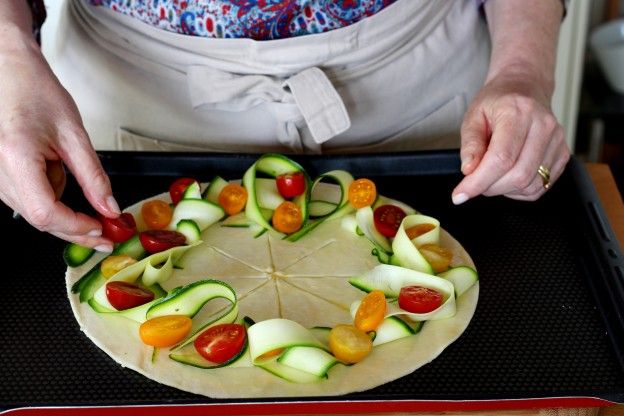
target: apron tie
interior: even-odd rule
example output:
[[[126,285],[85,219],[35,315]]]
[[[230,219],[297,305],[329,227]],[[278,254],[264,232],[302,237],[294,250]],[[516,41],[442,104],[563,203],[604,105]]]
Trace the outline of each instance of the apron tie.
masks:
[[[228,111],[243,111],[261,104],[268,104],[271,113],[275,115],[280,124],[278,140],[296,150],[302,150],[302,141],[298,131],[305,123],[312,137],[312,142],[318,146],[350,128],[351,122],[343,101],[331,82],[322,70],[316,67],[307,68],[285,80],[264,75],[240,75],[204,66],[190,66],[187,70],[187,78],[192,106],[195,110],[206,105],[216,109]]]

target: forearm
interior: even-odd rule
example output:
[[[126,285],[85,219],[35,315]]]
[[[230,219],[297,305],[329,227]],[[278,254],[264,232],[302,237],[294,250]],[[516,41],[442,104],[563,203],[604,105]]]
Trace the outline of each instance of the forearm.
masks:
[[[485,10],[492,41],[492,51],[489,71],[486,82],[491,80],[503,73],[524,80],[529,80],[549,102],[554,89],[554,73],[556,57],[556,51],[559,29],[563,13],[563,7],[560,0],[490,0],[485,3]]]
[[[38,49],[35,39],[32,35],[32,17],[30,8],[25,0],[2,0],[0,3],[0,54],[5,54],[18,51],[30,49]]]

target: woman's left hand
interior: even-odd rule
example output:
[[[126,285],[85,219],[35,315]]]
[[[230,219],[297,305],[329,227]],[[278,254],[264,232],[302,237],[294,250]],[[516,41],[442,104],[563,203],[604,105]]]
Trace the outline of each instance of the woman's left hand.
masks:
[[[535,82],[522,75],[501,73],[489,80],[475,98],[465,115],[461,130],[461,169],[465,177],[453,191],[452,196],[454,204],[460,204],[471,198],[482,194],[486,196],[503,195],[516,200],[537,200],[557,180],[563,171],[570,156],[570,151],[566,143],[563,129],[554,116],[550,107],[549,95],[541,91]],[[547,182],[537,171],[545,167],[550,177]]]

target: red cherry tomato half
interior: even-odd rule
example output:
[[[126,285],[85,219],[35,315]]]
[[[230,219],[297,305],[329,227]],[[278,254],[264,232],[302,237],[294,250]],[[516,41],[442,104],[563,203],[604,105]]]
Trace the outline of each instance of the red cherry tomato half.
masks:
[[[192,178],[179,178],[171,184],[169,190],[172,202],[176,206],[181,199],[184,193],[188,187],[188,186],[197,181]]]
[[[305,175],[301,172],[294,172],[280,175],[276,177],[276,182],[277,188],[281,196],[286,199],[290,199],[303,194],[305,192],[306,184]]]
[[[102,236],[116,243],[120,243],[128,240],[137,233],[136,224],[134,218],[131,213],[122,213],[118,218],[110,218],[102,216],[99,218],[102,225]]]
[[[402,221],[406,214],[402,209],[394,205],[382,205],[375,209],[374,214],[374,223],[377,230],[383,235],[387,237],[393,237],[395,236]]]
[[[237,324],[219,324],[208,329],[199,335],[194,342],[194,346],[197,352],[209,361],[220,364],[226,362],[234,357],[241,351],[245,344],[246,338],[246,331],[243,325]]]
[[[108,300],[113,307],[118,310],[124,310],[139,306],[154,300],[154,293],[146,289],[131,283],[120,281],[115,281],[106,283],[106,295]]]
[[[186,242],[186,237],[182,234],[176,231],[162,230],[149,230],[140,233],[139,238],[144,249],[149,253],[157,253],[178,246],[183,246]]]
[[[443,301],[442,295],[438,292],[432,289],[419,286],[409,286],[401,288],[398,300],[399,306],[402,309],[414,313],[428,313],[438,308],[442,305]]]

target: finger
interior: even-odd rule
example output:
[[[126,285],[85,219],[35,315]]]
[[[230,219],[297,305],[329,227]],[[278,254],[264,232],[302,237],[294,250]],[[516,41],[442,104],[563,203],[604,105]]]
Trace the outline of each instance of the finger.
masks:
[[[113,245],[110,241],[103,238],[92,237],[76,235],[71,235],[60,232],[54,231],[51,234],[63,240],[83,246],[93,248],[97,251],[107,253],[111,253],[113,250]]]
[[[553,147],[553,155],[549,166],[544,165],[550,169],[550,182],[551,186],[557,181],[563,172],[570,158],[570,150],[566,142],[563,128],[560,125],[555,134],[552,145]]]
[[[543,160],[537,163],[537,167],[532,175],[531,183],[524,188],[512,191],[505,194],[507,196],[518,196],[523,195],[530,198],[535,199],[543,194],[542,190],[546,191],[544,179],[538,172],[541,166],[545,168],[549,171],[548,185],[550,189],[562,173],[569,158],[569,149],[566,143],[562,127],[558,125],[554,129],[552,137],[549,141]]]
[[[507,197],[511,199],[522,201],[535,201],[541,197],[546,191],[543,187],[544,186],[539,185],[539,189],[534,193],[529,195],[520,194],[514,195],[504,195]]]
[[[559,156],[551,169],[551,185],[557,181],[561,176],[565,170],[566,167],[570,159],[570,152],[569,148],[566,143],[565,148],[561,150]]]
[[[63,140],[67,147],[61,149],[63,159],[77,180],[82,189],[85,196],[92,206],[101,214],[107,217],[114,218],[120,215],[121,212],[117,203],[113,196],[109,178],[106,174],[85,132],[83,130],[77,133],[67,133]]]
[[[504,195],[509,198],[519,200],[532,201],[536,200],[544,194],[547,190],[544,185],[543,180],[541,176],[536,174],[531,183],[526,187],[523,190],[511,192]]]
[[[528,132],[527,137],[517,161],[513,168],[497,181],[488,188],[483,194],[489,196],[511,194],[522,192],[534,182],[539,166],[545,162],[550,167],[554,158],[555,134],[557,130],[558,124],[553,115],[547,115],[541,120],[533,122]]]
[[[60,160],[53,161],[49,159],[46,163],[46,174],[47,178],[53,189],[56,199],[59,200],[60,199],[65,188],[66,182],[66,177],[63,165]]]
[[[461,147],[460,151],[461,165],[461,170],[464,175],[470,175],[478,165],[482,158],[487,148],[487,143],[489,139],[488,125],[487,120],[483,114],[479,111],[467,112],[461,127]]]
[[[505,196],[515,199],[528,200],[535,200],[542,196],[548,189],[550,189],[562,173],[569,158],[569,153],[567,145],[565,141],[562,128],[558,127],[555,131],[553,138],[550,142],[543,161],[539,164],[533,179],[530,185],[523,189],[505,194]],[[540,167],[547,168],[549,175],[546,181],[539,172]]]
[[[480,163],[472,173],[466,176],[454,190],[452,194],[453,202],[459,204],[488,190],[489,187],[513,168],[523,146],[527,133],[529,123],[515,117],[505,115],[494,124],[490,143]]]
[[[71,235],[86,235],[97,236],[101,235],[101,225],[97,220],[81,213],[76,213],[55,198],[54,192],[49,182],[46,173],[44,161],[40,163],[23,164],[21,168],[22,179],[20,188],[17,192],[20,199],[18,209],[20,213],[27,221],[40,230],[61,232]]]

